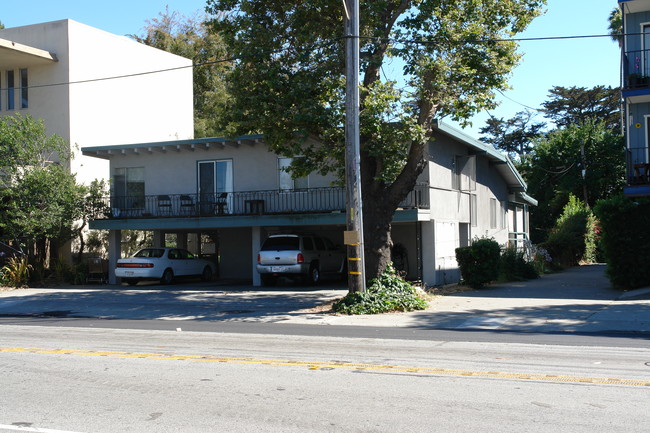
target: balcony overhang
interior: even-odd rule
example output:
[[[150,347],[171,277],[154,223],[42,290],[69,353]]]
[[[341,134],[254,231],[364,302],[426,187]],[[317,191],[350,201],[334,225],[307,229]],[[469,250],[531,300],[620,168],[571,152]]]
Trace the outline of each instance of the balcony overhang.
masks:
[[[118,156],[141,155],[160,153],[192,152],[196,151],[225,148],[226,146],[237,147],[244,145],[254,145],[263,141],[263,135],[247,135],[234,138],[216,137],[196,139],[167,141],[117,145],[86,147],[81,149],[83,155],[109,160]]]
[[[647,11],[650,11],[650,0],[619,0],[619,5],[623,5],[624,9],[623,9],[625,13],[635,13]]]
[[[630,103],[641,103],[650,102],[650,88],[641,88],[639,89],[631,89],[623,90],[622,95],[625,100]]]
[[[56,54],[37,48],[0,38],[0,66],[5,67],[12,65],[17,65],[25,67],[39,65],[50,64],[58,61]]]

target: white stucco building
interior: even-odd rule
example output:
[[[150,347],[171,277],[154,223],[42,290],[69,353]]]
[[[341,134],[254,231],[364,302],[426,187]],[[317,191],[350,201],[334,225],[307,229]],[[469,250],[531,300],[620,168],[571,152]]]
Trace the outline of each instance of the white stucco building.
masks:
[[[109,230],[111,281],[115,282],[113,269],[120,252],[121,229],[152,230],[155,246],[162,246],[169,234],[181,246],[195,253],[209,256],[218,262],[220,277],[252,280],[257,285],[261,283],[255,267],[258,252],[262,242],[268,235],[278,233],[317,233],[341,245],[345,228],[345,198],[344,189],[332,186],[333,178],[316,174],[293,180],[283,169],[290,161],[271,152],[261,136],[247,136],[231,139],[215,138],[87,147],[82,149],[84,155],[110,161],[114,183],[125,185],[108,199],[110,211],[102,218],[91,222],[92,228]],[[402,203],[394,215],[392,233],[394,243],[401,244],[404,255],[400,261],[408,277],[434,286],[458,282],[460,275],[455,258],[455,248],[468,245],[473,237],[491,237],[501,244],[520,242],[528,237],[528,207],[537,203],[526,195],[526,185],[510,160],[492,148],[443,123],[435,126],[432,140],[427,149],[429,162],[416,187]]]
[[[188,139],[193,137],[192,61],[139,43],[124,36],[119,36],[70,20],[56,21],[0,30],[0,116],[13,115],[17,112],[44,120],[48,133],[60,135],[76,150],[81,147],[94,145],[109,146],[116,143],[131,143]],[[78,150],[71,166],[71,171],[77,174],[78,181],[87,183],[96,178],[109,178],[108,164],[102,159],[85,157]]]

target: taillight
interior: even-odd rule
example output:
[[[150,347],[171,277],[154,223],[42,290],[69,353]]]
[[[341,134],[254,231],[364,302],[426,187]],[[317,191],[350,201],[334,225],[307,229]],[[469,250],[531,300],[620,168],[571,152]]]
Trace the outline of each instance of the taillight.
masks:
[[[261,258],[259,253],[257,256],[257,263],[260,264],[261,264]]]
[[[117,266],[119,268],[153,268],[155,264],[151,263],[118,263]]]
[[[304,257],[302,253],[298,253],[297,258],[297,263],[300,264],[304,263]]]

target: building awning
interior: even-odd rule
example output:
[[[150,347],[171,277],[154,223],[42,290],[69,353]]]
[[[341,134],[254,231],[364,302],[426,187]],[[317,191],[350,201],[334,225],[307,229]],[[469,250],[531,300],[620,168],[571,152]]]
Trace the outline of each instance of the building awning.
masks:
[[[0,66],[18,65],[26,67],[29,66],[47,64],[58,61],[56,54],[37,48],[0,38]]]

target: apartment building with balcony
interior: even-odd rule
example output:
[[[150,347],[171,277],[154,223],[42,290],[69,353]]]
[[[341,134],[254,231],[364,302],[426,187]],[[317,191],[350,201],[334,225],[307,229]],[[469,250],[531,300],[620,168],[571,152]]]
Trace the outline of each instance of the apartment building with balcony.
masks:
[[[342,246],[345,227],[345,191],[334,185],[335,178],[314,173],[294,180],[285,169],[292,161],[270,152],[261,134],[234,138],[211,138],[118,145],[83,147],[84,156],[110,161],[113,193],[106,200],[106,214],[91,222],[91,228],[109,230],[111,281],[115,282],[113,271],[115,262],[121,255],[121,231],[129,229],[152,231],[155,246],[162,246],[169,239],[196,254],[212,258],[218,263],[220,277],[246,280],[261,284],[255,266],[261,242],[269,235],[280,233],[316,233]],[[522,244],[528,236],[528,207],[537,203],[526,195],[526,185],[510,160],[492,148],[443,123],[438,123],[428,149],[429,162],[418,183],[400,205],[394,216],[392,234],[401,268],[408,278],[433,285],[459,282],[460,276],[455,257],[455,248],[469,244],[473,237],[491,236],[501,244]]]
[[[650,160],[649,156],[650,130],[650,0],[619,0],[618,4],[622,11],[624,36],[622,43],[622,54],[621,58],[622,74],[622,81],[621,85],[625,117],[625,130],[627,153],[627,175],[628,183],[624,193],[629,196],[645,196],[650,195]]]

